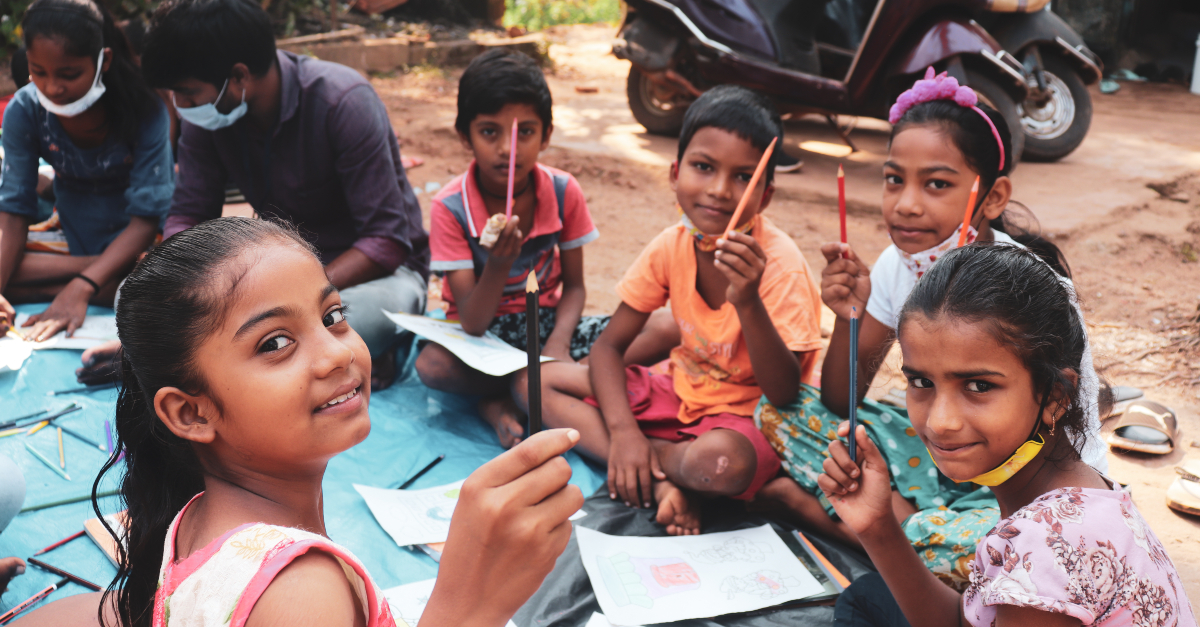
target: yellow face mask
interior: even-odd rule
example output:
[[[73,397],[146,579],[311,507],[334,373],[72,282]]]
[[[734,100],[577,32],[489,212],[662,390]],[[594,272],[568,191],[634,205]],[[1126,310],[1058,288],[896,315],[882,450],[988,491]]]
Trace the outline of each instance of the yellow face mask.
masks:
[[[1041,434],[1036,433],[1037,441],[1031,439],[1022,444],[1005,462],[992,470],[965,481],[953,480],[957,483],[969,482],[990,487],[1001,485],[1026,466],[1029,462],[1035,458],[1044,446],[1045,442]],[[930,452],[929,454],[936,467],[936,462]]]

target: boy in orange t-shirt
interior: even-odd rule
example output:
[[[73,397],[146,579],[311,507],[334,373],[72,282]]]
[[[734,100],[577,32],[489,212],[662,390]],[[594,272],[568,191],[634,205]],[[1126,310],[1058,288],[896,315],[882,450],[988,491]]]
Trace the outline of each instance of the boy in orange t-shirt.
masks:
[[[788,403],[797,397],[801,381],[811,379],[821,341],[819,326],[820,297],[807,263],[792,239],[760,214],[772,198],[774,156],[733,232],[724,232],[768,143],[783,134],[780,118],[768,100],[742,87],[722,86],[708,91],[689,107],[680,138],[679,154],[669,173],[682,215],[681,222],[658,234],[629,269],[616,288],[623,301],[592,349],[589,365],[549,363],[542,366],[544,419],[547,426],[576,428],[583,435],[577,449],[608,466],[609,496],[636,507],[658,506],[657,520],[672,534],[699,534],[700,523],[692,494],[749,499],[780,470],[780,461],[751,418],[761,396]],[[669,302],[683,339],[671,352],[671,375],[654,374],[642,366],[625,367],[621,357],[655,310]]]

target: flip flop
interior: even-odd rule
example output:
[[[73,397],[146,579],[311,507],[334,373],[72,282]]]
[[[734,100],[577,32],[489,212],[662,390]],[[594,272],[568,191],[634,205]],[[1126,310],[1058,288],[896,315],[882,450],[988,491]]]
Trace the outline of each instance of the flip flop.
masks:
[[[1112,396],[1113,406],[1109,413],[1104,419],[1123,414],[1134,401],[1145,399],[1142,389],[1130,386],[1114,386],[1109,389]]]
[[[1174,469],[1178,476],[1167,490],[1166,497],[1166,503],[1169,508],[1184,513],[1192,515],[1200,515],[1200,460],[1193,459],[1184,462]]]
[[[1110,446],[1149,454],[1162,455],[1169,454],[1173,449],[1173,443],[1178,434],[1176,417],[1173,410],[1156,402],[1145,400],[1136,400],[1129,405],[1106,434],[1105,439]]]

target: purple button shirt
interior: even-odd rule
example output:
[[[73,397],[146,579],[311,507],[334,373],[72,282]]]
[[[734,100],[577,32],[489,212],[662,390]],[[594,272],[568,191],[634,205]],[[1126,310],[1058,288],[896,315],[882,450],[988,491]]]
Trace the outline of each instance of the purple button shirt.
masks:
[[[369,83],[356,72],[344,66],[280,51],[276,52],[281,79],[281,106],[278,123],[269,139],[244,118],[224,129],[210,132],[183,121],[178,148],[179,169],[171,211],[164,230],[165,237],[221,215],[226,182],[232,180],[260,216],[282,218],[295,224],[316,246],[325,265],[353,246],[391,273],[402,264],[428,277],[430,252],[419,205],[401,165],[399,147],[385,107]]]

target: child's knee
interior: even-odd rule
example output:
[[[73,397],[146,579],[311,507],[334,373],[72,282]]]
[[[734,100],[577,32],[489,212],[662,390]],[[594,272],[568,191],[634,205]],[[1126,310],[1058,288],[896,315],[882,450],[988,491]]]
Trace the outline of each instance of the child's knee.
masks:
[[[688,488],[700,492],[724,496],[733,496],[743,493],[752,483],[757,468],[755,447],[746,436],[728,429],[715,429],[700,436],[690,444],[684,456],[682,468]]]
[[[423,384],[432,389],[442,389],[455,379],[460,369],[458,359],[451,353],[436,343],[429,342],[421,351],[415,363],[415,368],[419,377]]]

